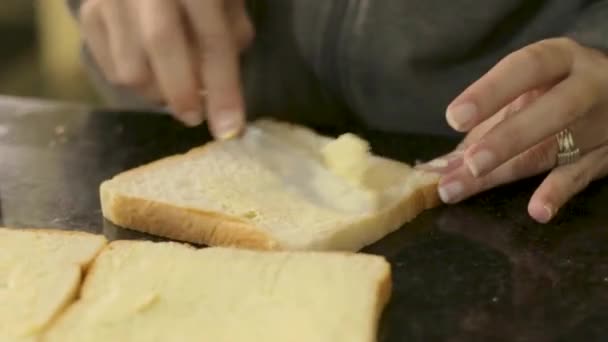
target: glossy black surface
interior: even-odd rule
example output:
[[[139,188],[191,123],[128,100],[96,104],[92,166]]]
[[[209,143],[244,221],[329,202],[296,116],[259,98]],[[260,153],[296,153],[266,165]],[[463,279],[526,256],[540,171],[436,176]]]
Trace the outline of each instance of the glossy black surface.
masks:
[[[437,208],[422,215],[412,223],[366,250],[387,256],[394,268],[393,298],[383,316],[380,341],[608,341],[608,183],[597,183],[569,204],[551,225],[535,224],[526,214],[527,200],[539,179],[533,179],[489,192],[457,206]],[[52,227],[105,233],[109,238],[151,238],[144,235],[118,228],[104,221],[100,213],[97,188],[101,181],[123,170],[203,143],[208,137],[204,129],[184,129],[167,117],[152,114],[88,112],[82,109],[56,106],[38,107],[35,112],[7,110],[0,105],[0,224],[15,227]],[[376,152],[410,162],[416,158],[427,159],[449,150],[455,141],[445,138],[422,136],[400,136],[366,133]]]

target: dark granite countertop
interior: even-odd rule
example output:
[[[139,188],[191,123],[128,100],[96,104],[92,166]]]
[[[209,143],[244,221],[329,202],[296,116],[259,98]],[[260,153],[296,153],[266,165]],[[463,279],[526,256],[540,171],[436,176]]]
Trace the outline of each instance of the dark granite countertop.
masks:
[[[488,192],[459,205],[430,210],[402,229],[370,247],[365,251],[385,255],[393,265],[394,288],[392,300],[383,317],[380,341],[608,341],[608,182],[595,183],[567,206],[550,225],[535,224],[526,214],[526,203],[539,179],[532,179]],[[104,233],[111,239],[151,237],[118,228],[102,220],[97,189],[100,182],[125,169],[202,144],[209,138],[204,129],[185,129],[167,117],[156,114],[101,112],[90,111],[80,106],[63,105],[0,97],[0,225],[15,227],[50,227]],[[429,158],[449,150],[455,141],[450,138],[411,135],[403,136],[366,132],[376,152],[409,162]]]

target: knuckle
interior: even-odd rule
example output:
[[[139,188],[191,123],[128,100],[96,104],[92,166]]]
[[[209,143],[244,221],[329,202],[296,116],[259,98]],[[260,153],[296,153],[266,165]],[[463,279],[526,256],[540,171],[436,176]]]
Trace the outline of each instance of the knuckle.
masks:
[[[204,48],[204,54],[222,52],[232,45],[232,39],[224,32],[215,31],[213,32],[209,32],[205,33],[204,37],[202,37],[202,45]]]
[[[573,167],[576,167],[568,181],[575,189],[583,189],[587,187],[591,183],[593,179],[591,172],[587,169],[581,167],[577,165],[573,165]]]
[[[229,59],[237,55],[237,42],[232,39],[228,38],[224,35],[215,35],[211,38],[205,40],[204,47],[201,53],[201,57],[203,64],[207,61],[215,61]]]
[[[504,182],[494,173],[489,174],[475,179],[470,186],[470,191],[471,195],[476,194],[480,192],[488,190]]]
[[[253,29],[252,28],[250,29],[246,29],[241,32],[237,35],[237,39],[240,50],[243,50],[249,47],[253,41],[255,37],[255,33]]]
[[[547,42],[551,42],[557,45],[564,47],[568,49],[575,49],[580,47],[580,44],[573,39],[569,37],[557,37],[559,38],[548,39]]]
[[[241,24],[237,32],[237,41],[240,49],[243,50],[250,46],[253,41],[255,37],[255,30],[251,22],[248,20]]]
[[[593,104],[594,100],[599,96],[597,87],[594,86],[593,82],[582,81],[578,83],[577,89],[572,89],[575,91],[563,92],[561,100],[569,122],[575,120],[586,114]]]
[[[559,43],[558,38],[545,40],[535,43],[513,53],[513,57],[521,60],[522,64],[529,65],[530,78],[536,78],[543,79],[550,75],[567,70],[572,69],[573,61],[572,55],[569,50],[563,43]]]
[[[551,60],[552,58],[548,52],[544,44],[540,43],[537,43],[521,50],[515,53],[514,58],[518,58],[530,66],[531,78],[540,78],[546,74],[550,71],[549,67],[551,64]]]
[[[563,192],[564,185],[563,184],[560,180],[555,177],[548,177],[545,181],[543,185],[544,191],[544,195],[547,199],[551,199],[554,201],[561,196],[558,195]]]
[[[145,46],[149,49],[157,49],[163,47],[172,37],[174,33],[172,28],[170,24],[165,22],[160,22],[155,25],[152,25],[142,30],[143,42]]]
[[[555,162],[555,157],[548,143],[544,143],[534,147],[524,152],[521,156],[518,161],[520,165],[516,165],[521,168],[526,168],[530,169],[534,173],[541,172],[551,167]]]
[[[146,83],[150,78],[147,72],[140,70],[143,68],[133,67],[123,67],[117,71],[113,81],[117,84],[122,86],[133,87],[139,87]]]

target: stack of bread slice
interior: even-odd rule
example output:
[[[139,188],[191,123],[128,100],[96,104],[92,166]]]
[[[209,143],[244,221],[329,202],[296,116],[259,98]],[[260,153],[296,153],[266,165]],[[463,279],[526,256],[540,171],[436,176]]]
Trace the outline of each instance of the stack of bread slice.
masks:
[[[221,247],[197,249],[181,243],[138,241],[116,241],[107,245],[103,236],[52,230],[32,230],[0,229],[0,342],[65,342],[234,341],[308,341],[334,341],[370,342],[375,340],[378,320],[390,294],[390,266],[382,257],[362,254],[296,251],[260,251]]]

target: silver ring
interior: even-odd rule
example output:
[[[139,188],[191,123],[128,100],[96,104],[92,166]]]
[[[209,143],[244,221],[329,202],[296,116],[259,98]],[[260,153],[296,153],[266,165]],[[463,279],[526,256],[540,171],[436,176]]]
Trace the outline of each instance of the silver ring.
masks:
[[[556,135],[556,137],[558,144],[557,162],[557,166],[561,166],[571,164],[576,162],[580,157],[580,150],[575,144],[572,135],[571,131],[568,129],[564,129]]]

